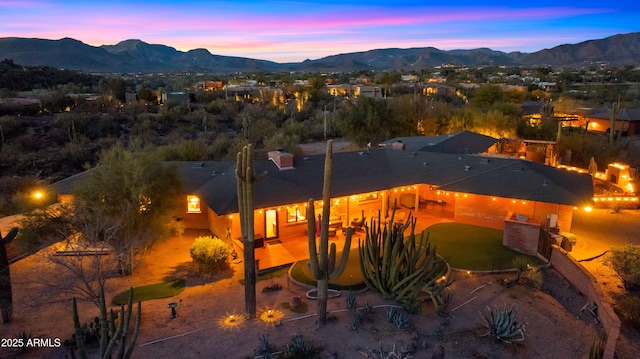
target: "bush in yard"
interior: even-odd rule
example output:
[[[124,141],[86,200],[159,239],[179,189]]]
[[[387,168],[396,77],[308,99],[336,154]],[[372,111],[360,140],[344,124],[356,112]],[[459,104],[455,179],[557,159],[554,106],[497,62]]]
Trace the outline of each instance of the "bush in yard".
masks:
[[[630,324],[640,329],[640,297],[633,295],[624,295],[616,300],[614,308],[619,316],[625,321]]]
[[[228,245],[217,237],[207,236],[196,237],[190,249],[190,253],[193,260],[200,268],[203,271],[213,271],[221,269],[228,265]]]
[[[624,246],[612,249],[604,262],[606,265],[611,267],[621,279],[626,289],[631,290],[640,290],[640,246],[638,245],[628,244]]]

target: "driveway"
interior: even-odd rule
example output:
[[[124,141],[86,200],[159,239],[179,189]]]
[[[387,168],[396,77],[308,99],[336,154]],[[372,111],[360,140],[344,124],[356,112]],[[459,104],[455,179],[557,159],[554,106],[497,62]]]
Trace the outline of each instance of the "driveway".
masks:
[[[608,213],[608,209],[595,209],[589,213],[582,210],[575,210],[573,217],[572,227],[570,232],[576,235],[576,243],[571,253],[576,260],[581,260],[591,258],[597,256],[614,247],[618,247],[628,243],[640,245],[640,210],[624,210],[620,213]]]

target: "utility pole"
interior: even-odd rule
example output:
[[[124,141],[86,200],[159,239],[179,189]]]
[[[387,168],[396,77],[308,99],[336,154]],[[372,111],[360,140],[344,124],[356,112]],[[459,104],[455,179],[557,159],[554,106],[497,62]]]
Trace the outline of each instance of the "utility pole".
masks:
[[[617,114],[619,110],[619,101],[617,102],[613,102],[612,105],[610,121],[610,127],[609,132],[610,130],[609,137],[609,143],[613,143],[615,138],[614,135],[615,129],[615,125]]]

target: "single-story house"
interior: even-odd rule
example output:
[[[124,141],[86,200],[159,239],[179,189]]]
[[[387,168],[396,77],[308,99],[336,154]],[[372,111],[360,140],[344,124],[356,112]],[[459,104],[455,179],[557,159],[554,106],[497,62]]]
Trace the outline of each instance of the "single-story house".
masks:
[[[589,175],[572,172],[517,158],[491,155],[485,151],[495,146],[497,139],[466,131],[448,135],[396,138],[365,151],[335,153],[333,161],[333,179],[331,203],[322,203],[324,155],[295,157],[288,153],[276,151],[269,152],[269,158],[253,160],[256,174],[267,171],[267,176],[255,184],[254,232],[259,239],[300,240],[306,231],[307,201],[311,198],[316,199],[314,217],[320,213],[323,205],[331,206],[331,226],[346,227],[359,218],[377,216],[379,210],[384,217],[394,205],[417,216],[428,213],[467,223],[502,229],[514,223],[539,226],[549,222],[550,215],[565,232],[570,232],[573,210],[593,203],[592,179]],[[234,161],[209,161],[205,162],[177,162],[178,168],[184,182],[182,207],[175,212],[187,228],[208,230],[219,237],[237,239],[241,237]],[[71,184],[81,178],[82,174],[59,182],[53,185],[62,196],[70,192]],[[537,236],[534,244],[516,245],[516,249],[526,252],[536,252]]]
[[[640,108],[631,109],[623,108],[616,113],[614,127],[616,132],[620,133],[623,135],[635,136],[640,135]],[[604,133],[609,133],[611,125],[611,110],[606,108],[598,108],[590,111],[585,117],[585,121],[588,123],[587,128],[589,132]]]

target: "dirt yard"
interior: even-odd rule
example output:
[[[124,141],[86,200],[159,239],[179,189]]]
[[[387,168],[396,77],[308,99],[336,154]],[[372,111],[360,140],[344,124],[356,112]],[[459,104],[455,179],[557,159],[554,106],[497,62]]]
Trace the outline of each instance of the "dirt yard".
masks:
[[[354,312],[345,310],[347,293],[329,300],[330,321],[324,328],[316,325],[316,302],[305,297],[306,290],[291,284],[286,275],[258,282],[258,319],[251,320],[244,317],[244,288],[238,283],[242,275],[242,264],[235,264],[229,269],[213,276],[203,276],[194,271],[188,251],[192,238],[174,238],[157,244],[147,255],[143,264],[132,277],[109,279],[107,298],[129,287],[185,277],[188,287],[177,297],[143,302],[142,326],[134,354],[135,358],[251,358],[259,345],[259,338],[266,334],[277,350],[283,350],[293,335],[299,334],[315,346],[322,347],[322,358],[365,358],[381,348],[385,351],[407,347],[414,351],[413,358],[430,358],[437,345],[443,345],[448,358],[584,358],[599,329],[591,315],[579,311],[587,300],[576,292],[553,270],[545,271],[545,284],[542,291],[518,285],[508,288],[499,284],[506,277],[511,278],[513,274],[491,275],[456,273],[454,284],[449,288],[453,296],[448,317],[437,317],[429,302],[421,314],[408,315],[410,327],[401,331],[384,319],[385,308],[376,308],[362,320],[360,327],[355,332],[349,325]],[[11,265],[15,307],[14,322],[0,326],[1,338],[10,338],[23,331],[30,331],[34,337],[66,340],[70,338],[73,328],[68,284],[73,279],[48,260],[45,251]],[[480,312],[497,305],[517,306],[518,310],[517,320],[526,322],[525,341],[509,344],[499,343],[488,337],[480,336],[485,332]],[[0,357],[49,358],[64,358],[68,351],[65,347],[32,349],[24,354],[5,348],[0,350]],[[368,291],[355,295],[360,308],[368,301],[375,306],[395,304],[381,299],[379,294]],[[294,296],[301,296],[309,309],[300,315],[282,307]],[[98,312],[92,304],[82,303],[79,308],[81,321],[89,322]],[[166,303],[181,300],[176,319],[172,317]],[[261,291],[274,283],[280,284],[282,290],[267,292]],[[273,309],[273,317],[267,317],[264,313]],[[231,323],[228,319],[230,314],[238,318]]]

